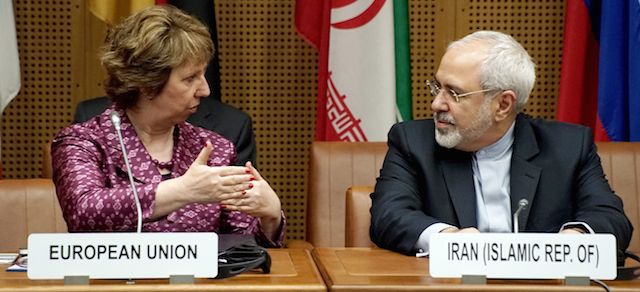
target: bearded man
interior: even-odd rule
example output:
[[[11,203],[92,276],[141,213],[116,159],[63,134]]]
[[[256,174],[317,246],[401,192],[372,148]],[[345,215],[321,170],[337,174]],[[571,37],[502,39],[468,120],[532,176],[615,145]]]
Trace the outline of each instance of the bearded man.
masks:
[[[522,113],[535,82],[535,66],[526,50],[512,36],[492,31],[478,31],[452,43],[448,47],[433,79],[426,82],[434,99],[430,107],[434,113],[434,119],[410,121],[396,124],[388,134],[388,151],[372,197],[370,237],[380,247],[407,254],[429,251],[429,236],[439,232],[512,232],[512,217],[521,199],[529,201],[528,207],[520,213],[518,230],[525,232],[610,233],[617,238],[619,261],[623,258],[621,253],[628,247],[633,228],[624,213],[622,201],[611,189],[604,175],[591,131],[585,127],[552,121],[531,118]]]

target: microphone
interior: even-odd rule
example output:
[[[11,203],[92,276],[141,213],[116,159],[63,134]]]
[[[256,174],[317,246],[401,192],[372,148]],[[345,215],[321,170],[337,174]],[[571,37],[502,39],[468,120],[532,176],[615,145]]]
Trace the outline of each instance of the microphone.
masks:
[[[110,118],[115,129],[117,133],[117,135],[120,145],[128,175],[130,183],[134,196],[136,207],[138,220],[137,223],[137,233],[141,233],[142,225],[142,212],[138,194],[134,182],[131,169],[128,158],[128,154],[126,150],[120,128],[120,124],[121,120],[119,115],[115,110],[110,113]]]
[[[514,233],[518,233],[519,231],[519,215],[521,211],[525,209],[528,205],[529,204],[528,200],[523,198],[518,203],[518,208],[514,214],[513,215],[513,227]]]

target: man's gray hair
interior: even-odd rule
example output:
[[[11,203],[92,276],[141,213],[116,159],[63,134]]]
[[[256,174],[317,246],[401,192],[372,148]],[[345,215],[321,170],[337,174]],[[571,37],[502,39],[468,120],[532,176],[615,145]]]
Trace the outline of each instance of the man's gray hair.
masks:
[[[500,32],[492,31],[477,31],[449,44],[447,51],[456,47],[479,44],[488,45],[487,55],[480,67],[480,82],[483,89],[490,89],[513,90],[516,95],[516,111],[519,112],[526,106],[529,96],[535,83],[535,65],[527,51],[511,36]]]

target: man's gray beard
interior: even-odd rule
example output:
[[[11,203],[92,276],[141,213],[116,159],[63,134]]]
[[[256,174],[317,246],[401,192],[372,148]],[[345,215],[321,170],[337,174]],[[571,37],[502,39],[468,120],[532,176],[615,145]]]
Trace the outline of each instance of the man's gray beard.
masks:
[[[435,137],[438,144],[443,147],[448,148],[453,148],[461,142],[463,138],[458,128],[457,127],[453,129],[440,129],[436,128]]]
[[[436,140],[439,145],[446,148],[453,148],[464,142],[468,142],[476,140],[482,136],[492,125],[491,121],[490,108],[491,99],[487,98],[483,103],[479,110],[479,114],[468,129],[461,129],[455,125],[453,129],[440,129],[436,128],[435,135]],[[446,114],[442,114],[445,115],[445,120],[449,120],[454,123],[456,122]],[[434,123],[437,123],[438,115],[434,116]]]

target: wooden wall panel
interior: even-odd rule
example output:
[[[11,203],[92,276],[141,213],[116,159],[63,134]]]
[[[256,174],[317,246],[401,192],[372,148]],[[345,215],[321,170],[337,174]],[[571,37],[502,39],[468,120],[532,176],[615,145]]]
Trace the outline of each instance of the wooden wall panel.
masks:
[[[84,43],[83,58],[83,69],[86,74],[81,77],[84,91],[81,100],[82,100],[105,95],[103,86],[103,82],[106,78],[106,74],[99,60],[99,51],[104,41],[108,29],[108,25],[88,11],[88,6],[83,14],[85,26],[84,27],[84,35],[83,39]],[[75,113],[75,103],[73,107]]]
[[[60,129],[71,122],[71,109],[82,88],[79,77],[83,75],[82,60],[75,57],[82,53],[82,0],[54,1],[42,1],[14,0],[14,12],[20,59],[22,86],[20,92],[4,111],[1,122],[2,144],[2,162],[5,178],[31,178],[38,177],[41,171],[42,147]]]
[[[457,38],[455,28],[456,2],[449,0],[415,0],[409,1],[410,39],[412,75],[413,113],[415,119],[429,118],[433,115],[430,106],[433,99],[427,88],[426,81],[433,78],[437,70],[437,67],[448,43]]]
[[[527,106],[523,111],[533,116],[549,119],[555,119],[556,99],[558,90],[561,61],[564,23],[564,0],[532,1],[500,0],[479,0],[467,1],[457,0],[456,17],[456,36],[460,37],[477,30],[496,30],[511,34],[525,47],[533,58],[536,65],[537,80]]]
[[[221,73],[221,95],[223,100],[244,110],[252,116],[258,147],[258,164],[263,174],[270,182],[281,198],[288,220],[288,239],[304,239],[305,215],[308,164],[308,150],[314,134],[316,85],[317,79],[317,57],[315,51],[298,37],[293,27],[293,1],[219,1],[216,9],[218,16],[219,50]]]
[[[280,196],[289,221],[288,239],[304,239],[308,162],[308,149],[314,134],[317,58],[315,50],[298,36],[293,26],[294,0],[218,0],[216,4],[220,45],[222,100],[244,110],[252,116],[258,145],[258,162],[263,174],[272,184]],[[2,162],[6,178],[31,178],[40,176],[41,146],[70,121],[77,101],[104,94],[101,82],[105,77],[97,59],[97,53],[108,27],[88,12],[84,0],[13,0],[17,25],[23,85],[21,92],[9,105],[2,118]],[[555,118],[555,97],[557,92],[561,57],[564,8],[563,0],[531,1],[507,0],[409,0],[413,102],[414,118],[431,117],[430,104],[432,99],[424,82],[433,75],[446,46],[451,41],[477,29],[494,29],[513,34],[532,54],[538,67],[538,80],[526,111],[532,115],[551,119]]]

